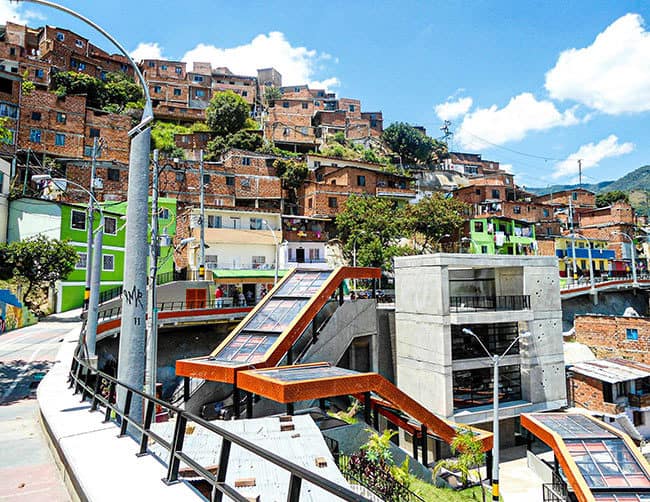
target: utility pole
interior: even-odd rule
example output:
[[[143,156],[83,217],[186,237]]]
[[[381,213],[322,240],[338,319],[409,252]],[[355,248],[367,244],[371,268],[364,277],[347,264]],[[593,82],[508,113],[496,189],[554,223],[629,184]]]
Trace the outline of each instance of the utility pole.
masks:
[[[576,256],[575,251],[574,226],[573,215],[572,198],[572,194],[569,200],[569,211],[570,227],[571,237],[572,259],[572,263],[573,283],[574,285],[577,281]]]
[[[204,172],[204,153],[202,149],[200,152],[200,224],[200,251],[199,274],[200,281],[205,279],[205,210],[204,197],[205,193]]]
[[[578,159],[579,177],[579,188],[582,188],[582,159]]]
[[[86,272],[84,296],[84,300],[83,305],[85,310],[88,310],[90,296],[91,282],[91,274],[93,259],[93,234],[94,212],[94,187],[96,172],[96,159],[98,151],[98,138],[94,136],[93,141],[90,182],[89,193],[90,191],[87,215],[87,243]]]
[[[151,395],[155,395],[157,378],[157,346],[158,328],[157,319],[158,315],[157,308],[157,278],[159,247],[158,226],[158,199],[159,195],[158,178],[159,173],[158,166],[159,151],[156,149],[153,153],[152,188],[151,219],[150,266],[149,285],[147,307],[147,333],[146,346],[147,352],[145,374],[145,392]]]

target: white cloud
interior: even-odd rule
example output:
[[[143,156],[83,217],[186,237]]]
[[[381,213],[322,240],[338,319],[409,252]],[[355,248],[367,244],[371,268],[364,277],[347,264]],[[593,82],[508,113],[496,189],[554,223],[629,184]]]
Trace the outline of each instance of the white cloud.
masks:
[[[581,146],[578,151],[572,154],[565,160],[555,165],[552,178],[556,179],[566,176],[573,175],[579,172],[578,159],[582,159],[582,167],[583,171],[589,168],[597,166],[602,159],[620,156],[632,152],[635,148],[634,144],[629,142],[623,143],[618,143],[618,137],[613,134],[597,143],[589,143]]]
[[[0,0],[0,24],[4,24],[8,21],[19,24],[28,24],[30,20],[44,20],[45,18],[41,13],[30,10],[25,10],[19,5],[15,3],[11,3],[6,0]]]
[[[527,133],[533,131],[542,131],[556,127],[574,125],[581,122],[572,109],[560,112],[551,101],[544,100],[539,101],[530,93],[523,93],[511,98],[506,106],[499,109],[495,104],[488,108],[479,108],[466,115],[456,133],[455,137],[463,148],[477,150],[488,147],[492,144],[499,145],[524,138]]]
[[[514,173],[512,164],[504,164],[502,163],[499,165],[500,169],[512,174]]]
[[[450,97],[446,102],[434,106],[435,114],[442,120],[452,120],[456,118],[464,116],[470,109],[473,103],[473,99],[470,97],[461,97],[454,101],[450,101]]]
[[[321,81],[313,81],[309,82],[310,88],[317,89],[322,89],[329,90],[336,87],[340,87],[340,80],[336,77],[332,77]]]
[[[322,69],[323,62],[332,62],[332,55],[325,53],[320,53],[316,50],[303,47],[293,47],[282,32],[271,32],[267,34],[259,34],[247,44],[229,48],[223,48],[201,43],[186,53],[181,60],[188,62],[210,62],[215,67],[224,66],[229,68],[234,74],[254,75],[259,68],[274,67],[283,75],[283,85],[296,85],[308,83],[312,87],[323,87],[339,85],[339,80],[335,77],[330,77],[317,81],[315,77]]]
[[[130,56],[137,62],[141,61],[145,59],[163,59],[162,51],[162,47],[156,42],[140,42],[135,50],[130,53]]]
[[[627,112],[640,112],[650,110],[650,33],[645,30],[643,18],[637,14],[627,14],[614,22],[598,35],[590,46],[580,49],[572,48],[561,53],[554,68],[547,72],[545,86],[552,98],[563,100],[573,100],[600,111],[609,114],[619,114]]]

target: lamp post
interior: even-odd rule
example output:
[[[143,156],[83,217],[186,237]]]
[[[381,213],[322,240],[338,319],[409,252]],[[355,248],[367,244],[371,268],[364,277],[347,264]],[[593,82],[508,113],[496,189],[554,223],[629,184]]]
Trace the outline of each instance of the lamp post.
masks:
[[[460,239],[463,242],[470,242],[472,246],[477,250],[476,254],[482,254],[481,252],[481,248],[472,238],[466,237],[464,237]]]
[[[94,242],[90,248],[86,258],[86,283],[89,287],[89,292],[87,316],[86,331],[86,340],[87,358],[92,365],[96,365],[97,360],[96,353],[96,339],[97,331],[99,298],[101,279],[102,246],[104,225],[105,221],[103,211],[93,193],[78,183],[62,178],[52,178],[49,174],[32,176],[32,181],[37,182],[48,181],[60,187],[64,184],[70,184],[85,192],[93,203],[95,210],[99,212],[100,216],[99,227],[93,231],[94,218],[90,219],[89,230],[92,238],[94,232]],[[90,253],[95,254],[94,259],[90,260]]]
[[[362,230],[357,233],[353,239],[353,267],[356,268],[357,264],[357,257],[356,248],[357,240],[359,236],[366,233],[366,232]],[[356,295],[357,285],[357,281],[356,276],[353,280],[353,285],[355,293]]]
[[[87,267],[92,267],[93,236],[94,208],[94,187],[96,172],[96,159],[101,149],[101,146],[97,137],[93,137],[93,141],[91,167],[90,185],[89,189],[90,195],[88,205],[88,213],[87,218],[88,222],[87,241]],[[86,273],[86,281],[84,293],[84,306],[87,311],[89,305],[90,287],[90,275]]]
[[[492,476],[492,497],[493,501],[499,501],[499,420],[498,416],[499,406],[499,363],[519,340],[530,337],[530,332],[523,333],[516,337],[501,355],[491,354],[477,335],[468,328],[463,328],[462,332],[475,338],[478,342],[492,363],[493,369],[493,447],[492,451],[493,455]]]
[[[204,158],[203,149],[200,152],[200,211],[201,215],[200,217],[201,221],[200,232],[200,253],[199,274],[199,278],[204,281],[205,277],[205,220],[205,192],[204,169]]]
[[[275,245],[275,255],[274,260],[275,264],[274,271],[274,287],[277,283],[278,279],[278,268],[279,264],[278,262],[279,258],[278,253],[279,255],[279,243],[274,230],[269,224],[267,220],[263,219],[262,222],[271,232]]]
[[[577,237],[582,239],[586,242],[587,246],[588,254],[589,265],[590,281],[591,292],[593,293],[595,290],[595,285],[594,272],[592,256],[591,247],[589,240],[581,234],[575,232],[571,234],[572,238]],[[575,253],[575,247],[573,252]],[[574,258],[575,261],[575,254]]]
[[[445,238],[449,238],[450,236],[450,234],[443,234],[436,239],[434,247],[434,251],[437,249],[439,249],[439,241]]]
[[[626,237],[630,241],[631,247],[632,272],[633,282],[633,286],[636,287],[638,286],[637,277],[636,267],[635,252],[636,251],[633,239],[626,233],[618,231],[613,231],[612,236],[617,234]]]

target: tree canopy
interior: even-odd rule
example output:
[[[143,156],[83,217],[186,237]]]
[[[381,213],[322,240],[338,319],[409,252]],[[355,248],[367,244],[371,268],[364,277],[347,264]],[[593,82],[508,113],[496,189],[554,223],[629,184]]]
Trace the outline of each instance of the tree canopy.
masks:
[[[211,100],[206,110],[206,121],[211,130],[218,136],[227,136],[235,133],[245,128],[250,114],[250,106],[243,97],[231,91],[217,92]]]
[[[436,191],[431,196],[425,197],[415,204],[407,206],[405,212],[405,227],[409,232],[416,248],[423,253],[436,251],[435,246],[445,235],[451,236],[461,227],[465,219],[464,215],[468,208],[467,204],[455,198],[448,198]]]
[[[41,234],[32,238],[7,244],[0,245],[0,255],[3,259],[4,264],[0,272],[5,279],[13,278],[25,281],[26,288],[23,294],[23,301],[32,311],[36,306],[31,303],[30,296],[36,287],[51,286],[57,281],[65,278],[72,272],[79,258],[78,254],[74,247],[63,241],[48,238]]]
[[[399,155],[402,163],[409,164],[428,163],[438,161],[447,155],[447,148],[445,144],[427,136],[417,129],[407,123],[399,122],[395,122],[385,129],[383,133],[382,138],[392,151]]]
[[[81,72],[67,71],[52,74],[50,86],[58,96],[63,97],[69,95],[85,94],[87,98],[87,105],[91,107],[114,113],[120,113],[129,108],[142,107],[143,91],[130,77],[122,73],[107,73],[104,81]]]
[[[617,190],[606,192],[596,195],[596,207],[605,207],[610,205],[616,202],[624,202],[629,203],[629,197],[627,193],[623,191]]]

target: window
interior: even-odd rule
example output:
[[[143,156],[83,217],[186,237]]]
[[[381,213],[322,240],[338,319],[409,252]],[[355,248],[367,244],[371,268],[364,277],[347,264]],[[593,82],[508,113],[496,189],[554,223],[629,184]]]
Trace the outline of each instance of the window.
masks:
[[[493,189],[492,192],[492,198],[495,199],[500,199],[500,191],[496,189]]]
[[[56,133],[55,138],[55,145],[58,146],[65,146],[65,138],[66,138],[65,134],[60,133]]]
[[[39,129],[31,129],[30,132],[30,141],[34,143],[41,143],[41,130]]]
[[[248,91],[242,91],[241,95],[244,97],[247,97],[248,95]]]
[[[307,102],[303,102],[302,105],[302,109],[308,109],[308,107],[309,107]]]
[[[160,93],[161,91],[161,86],[154,86],[153,91],[154,89],[154,93]]]
[[[168,66],[164,64],[161,65],[161,70],[162,70],[166,71],[168,68]]]
[[[217,215],[208,215],[207,222],[207,227],[210,228],[221,228],[222,226],[222,220],[221,216]]]
[[[86,213],[83,211],[73,209],[71,212],[71,228],[77,230],[86,230]]]
[[[209,270],[216,270],[218,267],[218,255],[206,255],[205,260],[205,267]]]
[[[153,61],[149,61],[148,63],[148,67],[150,68],[154,68],[155,66],[155,62]]]
[[[200,75],[194,75],[193,80],[196,82],[202,82],[204,81],[204,77]]]
[[[265,256],[252,256],[252,268],[255,269],[263,268],[264,265],[266,260],[265,261]]]
[[[103,254],[105,255],[102,255],[103,264],[102,269],[105,271],[114,271],[115,261],[115,259],[114,255],[107,254]]]
[[[170,218],[170,212],[168,208],[161,207],[158,211],[158,216],[161,220],[162,219],[166,220]]]
[[[288,101],[284,101],[282,106],[284,107],[282,108],[289,108],[289,106],[290,106]]]
[[[320,101],[314,101],[314,106],[316,107],[320,107],[321,103]]]
[[[264,228],[263,219],[259,218],[250,218],[250,229],[255,230],[261,230]]]
[[[578,193],[576,192],[572,192],[572,200],[574,200],[574,201],[578,199]]]
[[[480,196],[481,194],[481,189],[475,189],[475,194]]]
[[[85,70],[86,66],[86,64],[82,62],[79,62],[78,69],[81,70]]]
[[[309,134],[309,130],[308,127],[301,127],[300,130],[302,135],[307,135]]]
[[[12,47],[11,49],[10,47],[10,56],[15,56],[16,54],[16,49]]]
[[[474,222],[474,231],[478,233],[482,233],[484,231],[484,227],[483,222],[479,221],[475,221],[477,222]]]
[[[75,269],[86,269],[87,265],[87,253],[85,252],[79,252],[78,255],[78,261],[75,265]]]
[[[307,205],[309,209],[313,208],[313,200],[310,196],[307,201]]]
[[[90,138],[95,138],[95,137],[99,138],[100,136],[100,129],[94,128],[90,128],[89,130],[89,134]]]
[[[288,136],[290,133],[290,128],[286,127],[283,130],[283,134],[284,136]]]
[[[102,81],[106,81],[107,77],[107,72],[105,71],[101,71],[100,74],[100,78]]]
[[[195,96],[198,97],[204,97],[205,95],[205,91],[203,90],[196,90],[195,92]]]
[[[453,397],[454,409],[462,409],[493,404],[493,394],[492,367],[467,370],[453,371]],[[499,373],[499,386],[500,402],[509,402],[521,400],[521,378],[519,365],[500,366]]]
[[[549,217],[549,210],[545,208],[543,210],[543,216],[545,217]]]
[[[71,67],[76,69],[78,66],[78,61],[76,59],[72,58],[70,60],[70,65]]]
[[[349,112],[355,112],[355,105],[349,105]]]
[[[638,330],[634,328],[627,328],[626,331],[626,339],[629,340],[634,341],[638,341]]]
[[[120,180],[120,173],[119,169],[112,168],[108,168],[107,171],[107,177],[109,181],[116,181],[116,182]]]
[[[12,118],[17,118],[18,113],[18,109],[16,106],[10,105],[4,103],[0,103],[0,116],[6,116]]]
[[[67,121],[67,117],[66,114],[61,112],[57,112],[56,121],[59,123],[63,123],[64,125]]]
[[[112,235],[116,235],[117,231],[117,219],[112,217],[105,217],[104,222],[104,233],[107,234]]]
[[[320,260],[320,250],[316,248],[311,248],[313,249],[309,249],[309,260],[312,262],[319,262]]]
[[[242,157],[242,165],[246,166],[250,166],[251,164],[251,158],[249,157]]]
[[[331,180],[331,185],[336,185],[337,183],[336,184],[336,179],[332,179],[334,180]]]
[[[328,200],[328,207],[331,208],[337,208],[338,206],[338,201],[336,197],[329,197]]]
[[[93,153],[93,146],[84,145],[84,153],[83,155],[87,157],[92,157]]]
[[[42,69],[36,69],[35,72],[35,77],[38,78],[43,78],[44,76],[44,70]]]
[[[514,206],[513,209],[513,213],[516,214],[521,214],[521,207],[519,206]]]
[[[181,94],[181,89],[179,88],[174,88],[173,91],[174,96],[180,96]]]
[[[63,33],[59,32],[57,32],[56,35],[56,40],[61,42],[65,40],[65,37]]]
[[[181,182],[181,183],[185,181],[185,173],[183,172],[176,172],[175,174],[175,178],[176,182]]]
[[[175,69],[175,73],[177,74],[181,74],[182,72],[182,67],[178,66],[176,66]]]
[[[357,178],[357,186],[366,186],[366,177],[363,175],[358,175]]]
[[[234,186],[235,184],[235,177],[233,176],[227,176],[225,177],[226,181],[226,185],[229,186]]]
[[[241,229],[241,222],[239,217],[230,217],[233,230],[234,229]]]
[[[41,112],[39,112],[33,111],[31,114],[31,119],[35,121],[40,121],[42,117],[42,116]]]
[[[209,184],[211,179],[210,176],[210,174],[204,174],[203,177],[203,184]]]
[[[316,174],[316,181],[321,182],[324,180],[323,173],[321,173],[320,172]]]

